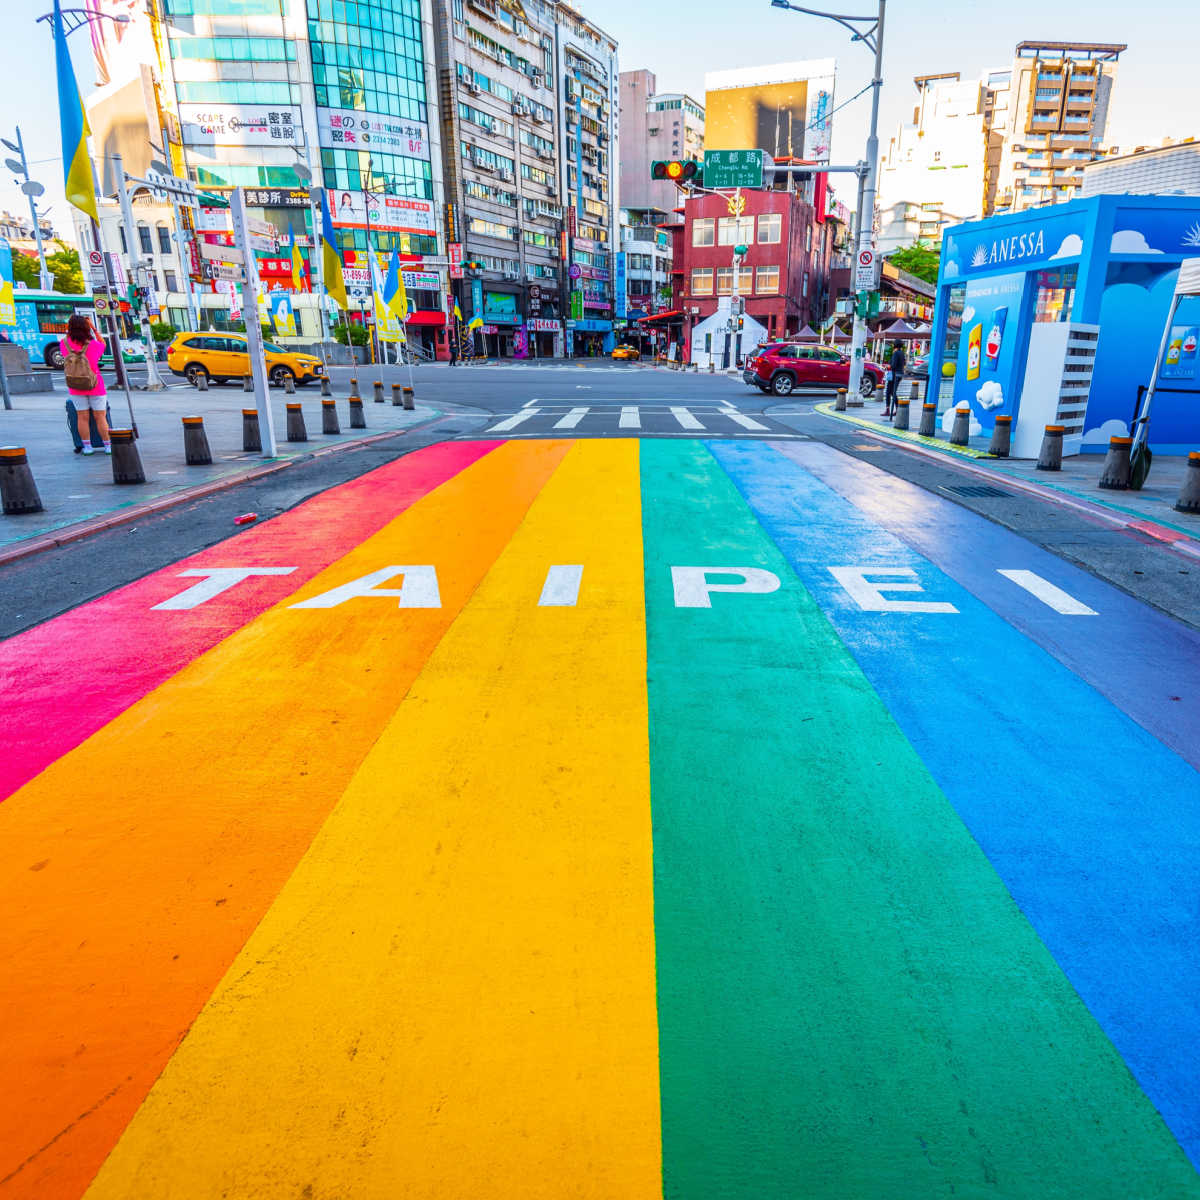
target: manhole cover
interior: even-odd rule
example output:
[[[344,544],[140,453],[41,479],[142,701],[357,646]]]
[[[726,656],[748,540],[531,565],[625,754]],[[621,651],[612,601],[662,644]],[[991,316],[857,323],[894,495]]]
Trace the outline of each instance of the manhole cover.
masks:
[[[938,490],[961,497],[980,498],[1010,498],[1012,493],[990,485],[943,485]]]

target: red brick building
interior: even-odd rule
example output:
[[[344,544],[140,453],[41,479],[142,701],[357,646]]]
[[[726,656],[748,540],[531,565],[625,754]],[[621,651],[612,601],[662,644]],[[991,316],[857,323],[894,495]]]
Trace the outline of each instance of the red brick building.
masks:
[[[720,299],[731,295],[734,281],[733,248],[741,243],[749,250],[738,272],[738,296],[745,300],[745,310],[777,338],[794,334],[807,324],[815,325],[829,316],[836,298],[830,291],[830,269],[841,257],[837,249],[846,234],[843,223],[820,212],[798,191],[762,189],[742,191],[745,206],[741,216],[731,215],[726,195],[700,195],[688,199],[676,222],[669,227],[673,240],[673,310],[679,314],[683,345],[690,344],[690,326],[716,313]],[[818,199],[823,207],[824,187],[818,185]]]

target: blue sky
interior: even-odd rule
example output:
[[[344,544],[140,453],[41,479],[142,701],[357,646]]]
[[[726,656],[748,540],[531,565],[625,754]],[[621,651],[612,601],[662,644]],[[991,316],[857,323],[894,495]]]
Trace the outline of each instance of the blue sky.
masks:
[[[1196,21],[1194,5],[1175,0],[1132,7],[1127,0],[1094,0],[1086,6],[1067,5],[1061,0],[1008,0],[1003,4],[965,3],[949,5],[932,0],[890,0],[885,43],[885,70],[880,133],[882,144],[912,105],[914,75],[957,70],[968,76],[1006,64],[1017,41],[1038,39],[1125,42],[1130,48],[1122,55],[1110,126],[1111,139],[1122,146],[1154,142],[1165,136],[1200,136],[1200,69],[1195,61]],[[576,0],[582,11],[606,27],[620,42],[623,69],[646,67],[656,71],[661,91],[687,91],[702,100],[705,71],[832,56],[838,61],[838,100],[848,98],[869,80],[871,56],[836,24],[770,8],[769,0],[743,0],[736,4],[699,0],[650,9],[643,0]],[[5,82],[0,110],[0,136],[11,138],[17,123],[21,124],[36,175],[45,185],[57,226],[70,228],[62,190],[51,42],[46,24],[35,26],[35,17],[50,6],[50,0],[7,0],[0,50],[0,78]],[[849,163],[861,155],[870,110],[866,95],[834,117],[833,158]],[[91,91],[92,70],[87,35],[83,30],[71,38],[81,92]],[[25,212],[25,200],[0,164],[0,207]],[[872,8],[870,0],[832,0],[837,11],[856,12]]]

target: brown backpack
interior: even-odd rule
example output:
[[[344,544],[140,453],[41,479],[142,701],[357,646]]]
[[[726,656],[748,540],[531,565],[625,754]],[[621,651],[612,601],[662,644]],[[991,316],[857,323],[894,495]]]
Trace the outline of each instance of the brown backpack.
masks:
[[[74,343],[67,343],[68,349],[65,357],[64,378],[69,391],[80,393],[89,393],[94,391],[98,385],[98,378],[86,356],[86,347],[74,348]]]

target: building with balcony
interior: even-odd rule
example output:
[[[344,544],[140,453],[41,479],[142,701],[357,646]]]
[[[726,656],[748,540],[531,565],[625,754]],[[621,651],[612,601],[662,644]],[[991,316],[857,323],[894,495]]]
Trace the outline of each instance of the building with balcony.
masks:
[[[623,150],[620,166],[620,192],[622,204],[628,208],[669,210],[676,204],[676,189],[671,181],[651,179],[651,166],[654,161],[677,159],[700,160],[703,154],[705,113],[703,105],[683,93],[658,94],[656,76],[650,71],[642,69],[620,73],[620,127]]]
[[[645,353],[653,344],[649,329],[639,323],[643,318],[670,307],[672,294],[671,279],[671,238],[665,225],[673,216],[663,210],[622,208],[620,253],[624,255],[624,269],[626,304],[630,333],[623,339],[637,344]]]
[[[987,211],[1017,211],[1076,198],[1082,187],[1084,166],[1103,154],[1119,54],[1127,48],[1122,44],[1023,42],[1017,45],[1010,74],[1006,124],[991,206]],[[990,128],[1000,130],[998,122]]]

